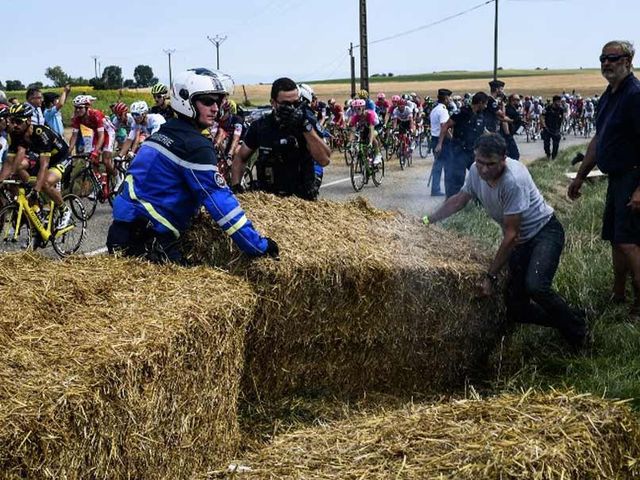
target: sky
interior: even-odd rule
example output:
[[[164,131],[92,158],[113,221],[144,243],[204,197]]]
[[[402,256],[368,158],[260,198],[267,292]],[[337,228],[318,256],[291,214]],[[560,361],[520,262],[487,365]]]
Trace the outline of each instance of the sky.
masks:
[[[3,14],[3,44],[0,66],[0,80],[17,79],[26,84],[36,81],[48,82],[44,75],[46,67],[58,65],[69,75],[90,78],[94,76],[94,55],[98,55],[101,68],[111,65],[122,66],[124,78],[133,78],[133,69],[140,64],[150,65],[161,81],[168,82],[168,58],[163,49],[176,49],[171,58],[173,72],[195,67],[216,68],[216,49],[206,38],[220,35],[228,37],[220,47],[220,69],[234,77],[236,84],[270,82],[281,76],[288,76],[297,81],[349,77],[348,43],[359,44],[358,0],[245,0],[237,1],[153,0],[107,0],[103,2],[68,0],[53,5],[43,0],[1,0]],[[367,0],[370,75],[376,73],[409,74],[448,70],[492,70],[493,64],[494,4],[490,3],[451,20],[391,40],[375,42],[380,39],[430,24],[482,4],[487,0]],[[597,58],[604,43],[612,39],[629,39],[640,49],[640,0],[499,0],[499,65],[505,68],[558,68],[599,67]],[[356,48],[356,76],[359,71],[359,53]]]

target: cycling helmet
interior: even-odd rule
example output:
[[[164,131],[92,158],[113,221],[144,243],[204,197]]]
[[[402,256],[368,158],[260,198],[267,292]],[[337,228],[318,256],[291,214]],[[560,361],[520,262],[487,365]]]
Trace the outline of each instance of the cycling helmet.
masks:
[[[361,99],[367,99],[369,96],[369,94],[367,90],[365,89],[361,89],[358,93],[358,97]]]
[[[9,108],[7,105],[1,104],[0,105],[0,119],[5,118],[7,118],[9,115]]]
[[[365,107],[366,103],[364,99],[357,98],[359,99],[354,99],[351,104],[352,107],[355,108]]]
[[[87,95],[78,95],[73,99],[73,103],[74,107],[88,107],[92,104],[91,103],[95,98],[91,96]]]
[[[227,100],[223,105],[223,109],[225,112],[229,112],[234,115],[237,114],[237,103],[233,100]]]
[[[24,119],[31,118],[34,112],[34,108],[28,103],[23,103],[21,104],[11,105],[9,108],[9,116],[15,118],[20,118]]]
[[[174,111],[182,115],[195,119],[198,114],[193,103],[193,98],[198,95],[209,94],[232,95],[234,88],[233,79],[228,75],[219,71],[213,71],[203,68],[195,68],[179,73],[175,78],[171,92],[171,105]]]
[[[151,89],[151,94],[155,96],[155,95],[162,94],[164,95],[168,93],[168,89],[165,85],[161,83],[156,83]]]
[[[307,84],[301,83],[302,84],[298,84],[298,89],[300,94],[300,98],[308,103],[312,102],[314,96],[314,92],[312,88]]]
[[[384,100],[386,97],[385,93],[381,92],[377,95],[378,100]]]
[[[149,110],[148,104],[144,101],[137,101],[131,104],[131,113],[134,115],[141,115],[146,114]]]
[[[402,98],[398,95],[393,95],[392,98],[392,102],[397,102]]]
[[[337,102],[336,101],[334,98],[330,98],[327,103],[329,104],[327,105],[333,105]]]
[[[116,103],[112,106],[112,110],[116,115],[121,116],[127,113],[129,109],[125,103],[120,101]]]
[[[398,106],[406,106],[407,104],[407,100],[403,98],[401,98],[398,102]]]
[[[6,95],[4,91],[2,90],[0,90],[0,103],[5,104],[7,104],[8,103]]]

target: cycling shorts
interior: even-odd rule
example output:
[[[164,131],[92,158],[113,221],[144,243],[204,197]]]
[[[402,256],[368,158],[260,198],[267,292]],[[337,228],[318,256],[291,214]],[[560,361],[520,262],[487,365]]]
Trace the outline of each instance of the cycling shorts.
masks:
[[[114,149],[115,139],[116,136],[114,131],[105,129],[104,132],[104,142],[100,152],[113,152]],[[94,132],[92,142],[93,150],[95,150],[99,134],[100,133]]]

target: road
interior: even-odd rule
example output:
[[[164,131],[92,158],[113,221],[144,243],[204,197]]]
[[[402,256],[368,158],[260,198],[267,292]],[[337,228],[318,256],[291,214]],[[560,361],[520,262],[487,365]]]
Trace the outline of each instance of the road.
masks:
[[[412,167],[401,171],[396,157],[386,167],[386,174],[381,187],[375,187],[371,182],[356,194],[353,190],[349,176],[349,169],[345,164],[342,154],[336,152],[332,157],[332,164],[325,169],[325,175],[320,197],[336,201],[345,201],[360,195],[366,198],[376,207],[391,210],[398,210],[410,215],[420,216],[431,213],[443,201],[443,197],[433,197],[429,195],[430,189],[426,185],[431,169],[433,158],[430,154],[426,159],[421,159],[416,150]],[[87,254],[99,254],[105,252],[106,233],[111,222],[111,207],[106,203],[99,204],[94,215],[89,221],[87,235],[80,252]],[[518,142],[523,162],[529,162],[543,155],[542,141],[527,143],[522,139]],[[562,148],[587,143],[584,138],[568,137],[560,143]]]

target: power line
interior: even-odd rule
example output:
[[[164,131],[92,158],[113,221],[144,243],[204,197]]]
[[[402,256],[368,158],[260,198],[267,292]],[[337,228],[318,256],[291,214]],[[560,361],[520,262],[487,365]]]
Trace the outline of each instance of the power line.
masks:
[[[221,36],[217,35],[214,37],[207,36],[207,38],[216,48],[216,69],[219,70],[219,48],[222,43],[227,39],[227,36]]]
[[[368,42],[369,45],[380,43],[391,40],[417,32],[423,30],[430,28],[437,25],[459,17],[490,4],[496,0],[487,0],[482,3],[465,10],[430,23],[409,30]],[[355,45],[354,48],[359,48],[361,45]]]
[[[163,49],[164,53],[167,54],[168,58],[169,74],[169,79],[170,89],[172,86],[172,73],[171,56],[175,51],[175,49]]]

